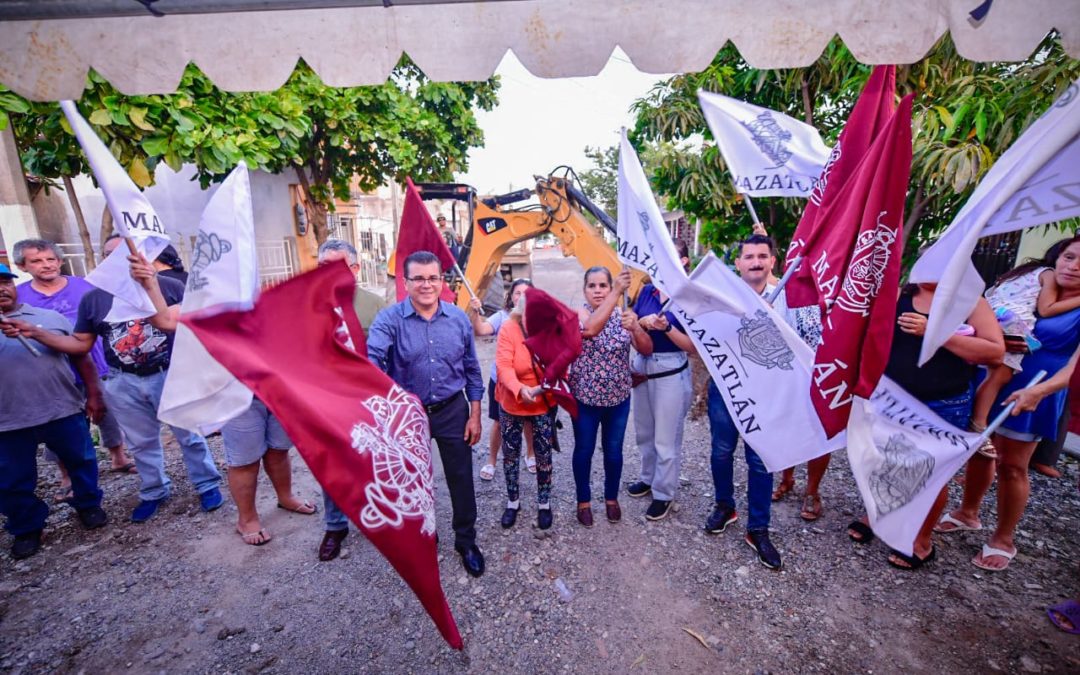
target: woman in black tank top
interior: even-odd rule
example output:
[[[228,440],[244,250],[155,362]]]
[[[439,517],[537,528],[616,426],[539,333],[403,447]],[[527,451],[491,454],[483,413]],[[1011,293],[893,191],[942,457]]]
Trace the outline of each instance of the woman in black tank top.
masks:
[[[952,425],[966,430],[970,420],[972,401],[972,381],[977,365],[1001,364],[1005,352],[1002,332],[991,308],[984,298],[980,298],[966,325],[968,329],[955,333],[922,368],[917,365],[936,284],[910,284],[902,288],[897,306],[897,317],[886,375]],[[947,488],[942,488],[913,543],[913,554],[909,556],[895,550],[891,551],[888,562],[897,568],[915,570],[935,557],[931,534],[947,502]],[[860,544],[869,541],[873,536],[865,518],[850,524],[848,535]]]

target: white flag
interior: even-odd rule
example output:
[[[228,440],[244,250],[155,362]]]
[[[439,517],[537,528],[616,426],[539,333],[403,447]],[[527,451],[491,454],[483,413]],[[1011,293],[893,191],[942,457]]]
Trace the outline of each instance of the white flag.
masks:
[[[855,398],[847,429],[847,444],[850,465],[866,507],[872,529],[886,544],[907,555],[912,555],[913,542],[939,492],[972,455],[978,434],[965,432],[950,425],[888,378],[883,376],[870,400]]]
[[[920,365],[924,364],[970,315],[984,289],[984,283],[970,259],[979,238],[1080,216],[1080,84],[1075,83],[996,161],[950,226],[914,265],[910,275],[911,282],[938,283],[931,307],[920,357]]]
[[[72,101],[61,101],[60,105],[86,156],[94,176],[104,195],[113,220],[116,233],[133,240],[138,251],[151,263],[170,242],[168,234],[143,192],[138,189],[127,173],[81,115]],[[130,266],[126,258],[129,252],[126,246],[120,246],[86,277],[87,281],[111,294],[114,298],[111,310],[105,318],[111,322],[120,322],[152,316],[156,311],[145,289],[130,276]]]
[[[691,278],[734,298],[748,309],[739,313],[712,312],[693,317],[679,305],[673,310],[697,348],[745,442],[754,448],[770,472],[781,470],[810,460],[844,446],[843,433],[828,440],[808,395],[813,367],[814,353],[757,293],[710,252],[694,271]]]
[[[207,204],[200,220],[184,299],[181,308],[183,314],[211,308],[220,311],[252,308],[258,288],[258,276],[251,194],[247,167],[242,161],[230,174]],[[168,371],[158,411],[159,420],[181,428],[195,430],[205,434],[218,430],[223,424],[248,408],[252,400],[252,392],[214,359],[187,326],[180,324],[177,330],[173,351],[173,362],[178,365]]]
[[[692,316],[711,311],[742,312],[742,307],[721,292],[706,287],[689,279],[683,268],[677,251],[658,208],[639,160],[623,129],[621,133],[618,178],[618,206],[617,235],[619,256],[627,265],[646,272],[656,287]]]
[[[718,94],[699,91],[698,96],[703,113],[731,173],[737,191],[751,196],[808,197],[827,162],[830,152],[815,128],[782,113]]]

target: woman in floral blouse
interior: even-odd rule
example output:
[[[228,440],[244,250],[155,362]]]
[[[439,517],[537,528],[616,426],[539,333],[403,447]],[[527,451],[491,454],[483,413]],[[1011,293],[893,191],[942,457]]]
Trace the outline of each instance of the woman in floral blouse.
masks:
[[[583,352],[571,367],[569,382],[580,411],[574,425],[575,444],[572,461],[578,505],[577,520],[586,527],[594,525],[591,504],[591,465],[598,434],[602,427],[601,442],[604,465],[604,492],[607,520],[615,523],[622,518],[617,498],[623,466],[622,447],[630,409],[631,378],[630,365],[630,345],[640,353],[648,355],[652,353],[652,342],[648,335],[638,324],[636,315],[628,309],[620,312],[615,305],[630,286],[630,273],[625,267],[615,279],[605,267],[594,267],[586,271],[584,279],[585,306],[578,311],[582,326]]]

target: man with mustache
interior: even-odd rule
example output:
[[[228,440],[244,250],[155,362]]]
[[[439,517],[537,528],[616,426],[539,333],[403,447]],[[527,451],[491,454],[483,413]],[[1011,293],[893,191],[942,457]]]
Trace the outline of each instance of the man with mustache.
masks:
[[[71,324],[59,313],[18,302],[14,281],[15,276],[6,265],[0,264],[0,323],[4,336],[0,341],[0,370],[4,375],[4,386],[0,387],[0,508],[6,519],[5,527],[14,538],[10,554],[15,559],[27,558],[39,551],[49,507],[34,494],[37,481],[36,457],[38,444],[44,442],[54,451],[69,473],[73,494],[70,501],[84,527],[96,530],[109,521],[101,506],[102,492],[99,488],[97,460],[86,419],[86,413],[95,421],[101,420],[104,409],[97,372],[93,362],[84,354],[72,359],[86,387],[86,396],[78,389],[67,357],[38,340],[18,341],[20,330],[17,324],[33,325],[40,334],[68,336],[72,333]]]
[[[715,491],[715,506],[704,527],[708,533],[717,534],[722,532],[739,517],[735,508],[733,474],[734,453],[739,437],[738,426],[731,417],[715,382],[710,382],[708,389],[708,412],[710,424],[712,450],[710,459]],[[745,455],[748,467],[748,519],[745,540],[755,551],[760,562],[771,569],[779,569],[782,564],[781,556],[769,539],[772,479],[759,456],[744,439]],[[775,244],[771,237],[761,234],[753,234],[741,243],[735,265],[742,279],[759,294],[767,297],[775,287],[768,280],[775,264]]]

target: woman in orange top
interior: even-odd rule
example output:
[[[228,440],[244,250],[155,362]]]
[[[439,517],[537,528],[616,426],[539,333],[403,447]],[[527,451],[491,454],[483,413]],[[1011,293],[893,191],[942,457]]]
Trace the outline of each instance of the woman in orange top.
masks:
[[[526,422],[531,422],[536,465],[538,512],[538,527],[542,530],[550,529],[553,519],[550,507],[553,426],[552,417],[547,414],[551,406],[546,401],[532,354],[525,344],[527,328],[524,324],[524,313],[526,294],[522,294],[498,334],[496,357],[497,382],[495,395],[500,407],[500,427],[503,449],[503,465],[509,499],[501,521],[502,528],[511,528],[515,523],[520,506],[519,495],[519,467],[523,430]]]

